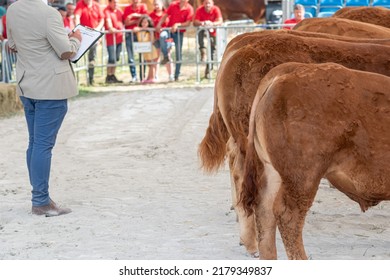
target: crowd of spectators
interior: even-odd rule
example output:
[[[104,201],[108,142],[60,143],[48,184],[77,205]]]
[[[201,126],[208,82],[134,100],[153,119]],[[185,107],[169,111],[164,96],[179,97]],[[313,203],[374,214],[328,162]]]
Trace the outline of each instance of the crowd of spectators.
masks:
[[[169,81],[178,81],[180,76],[183,40],[187,27],[192,25],[202,27],[199,33],[200,59],[203,63],[207,61],[207,46],[204,42],[205,38],[210,38],[210,54],[209,61],[213,60],[215,54],[216,42],[215,38],[216,34],[215,26],[222,24],[222,15],[220,9],[215,5],[213,0],[203,0],[203,4],[195,10],[188,0],[172,0],[168,7],[164,7],[162,0],[155,0],[153,4],[154,10],[148,11],[147,6],[140,0],[130,0],[129,6],[119,7],[118,0],[107,0],[107,5],[102,5],[96,0],[81,0],[73,1],[65,0],[65,4],[55,1],[51,5],[56,8],[62,16],[65,27],[69,33],[78,24],[106,32],[105,39],[108,56],[106,83],[124,83],[115,76],[116,64],[119,60],[123,43],[125,43],[131,78],[130,83],[140,82],[147,83],[153,83],[158,81],[158,72],[159,64],[166,66]],[[142,53],[142,58],[148,68],[146,72],[145,66],[140,67],[138,75],[135,63],[134,42],[151,42],[151,49],[150,53]],[[94,85],[94,79],[96,52],[96,44],[88,52],[88,81],[90,85]],[[4,14],[1,21],[4,24],[0,26],[1,38],[6,38],[4,25],[6,24],[6,6],[3,11],[0,6],[0,15]],[[205,77],[210,79],[210,67],[208,63],[205,70]],[[175,64],[172,58],[171,51],[175,50]],[[8,0],[7,5],[18,0]]]

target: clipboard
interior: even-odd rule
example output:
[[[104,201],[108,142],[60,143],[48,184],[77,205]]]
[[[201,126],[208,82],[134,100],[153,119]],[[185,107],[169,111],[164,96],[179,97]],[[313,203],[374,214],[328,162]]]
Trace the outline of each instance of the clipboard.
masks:
[[[78,51],[74,57],[69,60],[73,63],[77,63],[80,58],[104,35],[104,33],[102,32],[94,29],[78,24],[73,30],[73,31],[78,30],[80,30],[82,37],[82,39],[80,47]]]

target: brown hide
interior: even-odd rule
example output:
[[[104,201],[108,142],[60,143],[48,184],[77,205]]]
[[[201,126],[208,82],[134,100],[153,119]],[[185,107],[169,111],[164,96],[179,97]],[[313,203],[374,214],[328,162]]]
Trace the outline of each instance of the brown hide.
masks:
[[[189,0],[189,2],[192,6],[194,9],[194,13],[198,7],[202,5],[203,1],[204,0]]]
[[[242,15],[246,15],[249,18],[254,20],[254,22],[259,22],[264,19],[265,15],[265,0],[214,0],[215,5],[217,5],[221,10],[224,20],[233,20],[242,19]]]
[[[256,210],[256,222],[258,226],[260,257],[265,258],[276,258],[276,249],[274,237],[277,224],[289,259],[307,259],[303,244],[302,233],[305,217],[314,200],[321,178],[328,178],[336,188],[358,203],[363,211],[381,201],[390,199],[390,132],[387,128],[390,127],[390,78],[382,75],[349,69],[335,63],[315,64],[286,63],[275,67],[264,77],[258,89],[251,114],[243,189],[243,202],[248,211]],[[250,179],[256,165],[265,166],[264,177],[266,182],[261,185]],[[256,158],[262,161],[256,163]]]
[[[386,37],[386,39],[365,38],[360,36],[359,33],[354,34],[358,37],[348,37],[350,36],[337,35],[326,33],[311,32],[296,30],[292,30],[280,29],[278,30],[269,30],[257,32],[250,32],[238,35],[231,40],[227,46],[225,50],[231,50],[240,48],[253,43],[265,36],[275,35],[279,34],[288,34],[294,36],[310,38],[319,38],[335,40],[354,43],[366,43],[379,44],[383,45],[390,46],[390,38]],[[361,32],[366,33],[366,31],[364,30]],[[339,31],[340,34],[344,33]]]
[[[381,26],[347,19],[332,17],[327,18],[308,18],[301,21],[301,22],[294,26],[293,30],[303,31],[324,33],[338,35],[354,37],[369,38],[390,38],[390,29]]]
[[[343,18],[363,22],[369,23],[385,27],[390,29],[390,9],[385,8],[381,7],[358,7],[354,8],[350,7],[346,7],[341,9],[335,13],[332,17]]]
[[[245,19],[249,18],[254,20],[254,22],[259,22],[264,19],[265,15],[265,0],[214,0],[214,4],[220,8],[224,20],[236,20]],[[189,3],[194,7],[194,11],[204,2],[201,0],[190,0]]]

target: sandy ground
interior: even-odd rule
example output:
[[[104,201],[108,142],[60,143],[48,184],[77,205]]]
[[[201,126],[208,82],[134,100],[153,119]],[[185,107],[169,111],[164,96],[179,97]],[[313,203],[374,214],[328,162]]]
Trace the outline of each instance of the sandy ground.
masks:
[[[69,111],[61,130],[53,154],[50,194],[57,203],[73,208],[70,215],[50,218],[31,216],[30,211],[30,191],[24,157],[27,141],[27,134],[24,116],[20,115],[0,120],[0,260],[24,260],[28,259],[47,260],[56,259],[97,260],[178,259],[187,260],[228,259],[247,260],[252,259],[238,243],[239,239],[235,213],[230,210],[231,200],[229,175],[226,169],[213,176],[204,175],[198,166],[197,147],[204,134],[212,108],[213,92],[212,87],[169,89],[156,88],[145,90],[135,87],[124,87],[125,90],[70,100]],[[390,259],[390,203],[384,202],[362,214],[358,205],[336,190],[332,189],[323,181],[313,206],[307,218],[304,234],[306,249],[310,259]],[[278,238],[279,258],[286,259],[282,244]]]

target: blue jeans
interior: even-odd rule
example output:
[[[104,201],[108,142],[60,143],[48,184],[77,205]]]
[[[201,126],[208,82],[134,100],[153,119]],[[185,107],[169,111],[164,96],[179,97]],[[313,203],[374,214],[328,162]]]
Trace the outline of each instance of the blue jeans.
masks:
[[[130,71],[132,78],[136,78],[136,68],[134,64],[134,60],[133,43],[137,41],[137,38],[133,33],[129,32],[131,33],[126,33],[125,37],[127,54],[128,56],[128,62],[130,66]]]
[[[174,73],[175,78],[178,78],[180,74],[181,65],[182,57],[182,49],[184,34],[184,32],[176,32],[171,34],[175,44],[175,55],[176,59],[175,70],[175,75]]]
[[[29,174],[30,183],[32,186],[32,206],[44,206],[50,204],[49,189],[49,182],[52,154],[52,150],[55,144],[57,135],[67,111],[67,99],[61,100],[38,100],[27,98],[21,96],[20,98],[23,104],[26,118],[29,136],[29,144],[26,154],[27,166]]]
[[[107,46],[108,58],[108,64],[112,64],[115,65],[118,60],[119,62],[121,52],[122,50],[122,43],[119,43],[119,44]]]
[[[164,57],[167,57],[168,55],[168,43],[165,41],[170,37],[170,33],[166,30],[165,30],[160,33],[159,44],[161,51]]]
[[[160,33],[160,45],[161,51],[164,57],[168,57],[168,50],[170,47],[166,41],[170,36],[172,37],[175,44],[175,55],[176,59],[175,70],[175,75],[174,73],[175,78],[178,78],[180,74],[181,65],[182,57],[182,49],[184,34],[184,32],[177,32],[173,33],[170,35],[168,31],[165,30]]]

